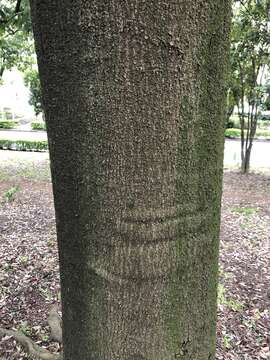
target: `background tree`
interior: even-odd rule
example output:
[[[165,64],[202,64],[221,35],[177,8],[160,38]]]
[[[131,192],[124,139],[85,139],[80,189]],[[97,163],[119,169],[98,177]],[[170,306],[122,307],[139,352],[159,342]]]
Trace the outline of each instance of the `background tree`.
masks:
[[[229,83],[230,87],[229,93],[231,97],[231,103],[235,103],[238,109],[238,113],[241,127],[241,168],[243,173],[248,172],[250,167],[250,158],[253,142],[257,127],[258,113],[263,100],[262,82],[264,73],[269,62],[270,41],[269,22],[269,18],[270,0],[264,0],[258,1],[254,0],[239,1],[236,4],[231,37],[232,41],[231,46],[231,71]]]
[[[15,66],[20,70],[23,70],[33,63],[33,57],[34,51],[32,34],[31,29],[30,13],[29,2],[26,0],[16,1],[12,0],[8,1],[4,0],[0,0],[0,81],[5,69],[10,69]]]
[[[262,104],[261,109],[265,111],[270,111],[270,79],[267,79],[267,80],[263,87],[264,100]]]
[[[29,88],[30,92],[30,95],[29,104],[33,106],[36,116],[41,113],[43,112],[42,103],[41,93],[41,89],[39,75],[38,71],[32,67],[24,71],[24,79],[25,85]]]
[[[219,0],[197,1],[156,1],[133,0],[122,2],[64,0],[60,2],[32,0],[31,7],[49,141],[57,225],[62,293],[64,352],[64,360],[91,359],[146,359],[157,360],[188,359],[213,360],[215,356],[215,337],[218,245],[223,149],[225,98],[224,75],[227,65],[230,1]]]

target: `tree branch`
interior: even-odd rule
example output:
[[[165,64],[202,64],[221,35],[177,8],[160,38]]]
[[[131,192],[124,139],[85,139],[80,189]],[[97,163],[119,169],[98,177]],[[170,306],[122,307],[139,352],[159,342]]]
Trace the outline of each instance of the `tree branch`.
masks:
[[[21,0],[17,0],[16,6],[15,9],[15,14],[19,13],[20,12]]]

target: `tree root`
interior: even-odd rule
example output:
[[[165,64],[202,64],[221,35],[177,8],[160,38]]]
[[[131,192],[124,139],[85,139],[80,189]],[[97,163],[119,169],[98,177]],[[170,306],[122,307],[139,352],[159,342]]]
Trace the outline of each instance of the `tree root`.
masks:
[[[63,358],[62,353],[52,353],[45,349],[39,346],[31,339],[19,331],[10,330],[2,328],[0,328],[0,338],[4,336],[10,336],[14,338],[17,342],[21,344],[29,355],[34,358],[41,360],[62,360]],[[48,323],[51,329],[51,339],[60,343],[62,342],[62,334],[61,319],[57,312],[57,308],[55,305],[50,311],[48,319]]]
[[[62,343],[62,328],[61,323],[62,321],[59,315],[57,310],[58,310],[57,306],[53,306],[49,314],[48,321],[48,323],[51,329],[51,337],[50,335],[51,340],[61,343]]]

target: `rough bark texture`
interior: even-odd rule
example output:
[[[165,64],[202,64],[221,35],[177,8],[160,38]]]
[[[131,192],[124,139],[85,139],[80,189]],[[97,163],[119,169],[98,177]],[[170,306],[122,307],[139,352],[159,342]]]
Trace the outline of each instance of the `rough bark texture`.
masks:
[[[32,14],[48,132],[57,224],[62,291],[64,354],[64,360],[173,360],[214,360],[215,346],[216,292],[225,102],[224,74],[226,67],[230,10],[230,0],[165,1],[157,0],[102,1],[98,0],[63,0],[53,1],[31,0]]]

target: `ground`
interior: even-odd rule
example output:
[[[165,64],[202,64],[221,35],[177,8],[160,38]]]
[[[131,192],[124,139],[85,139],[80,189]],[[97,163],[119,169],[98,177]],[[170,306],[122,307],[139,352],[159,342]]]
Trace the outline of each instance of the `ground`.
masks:
[[[19,329],[33,338],[36,342],[53,351],[57,351],[58,345],[49,341],[49,333],[46,318],[52,304],[60,301],[60,294],[55,225],[52,194],[49,173],[48,154],[22,153],[0,151],[0,288],[0,326]],[[217,337],[217,360],[239,360],[270,359],[270,251],[270,176],[264,173],[251,174],[247,176],[241,175],[235,171],[225,171],[223,199],[220,255],[220,274]],[[5,337],[0,344],[0,358],[22,360],[28,358],[19,345],[15,344],[11,338]]]

